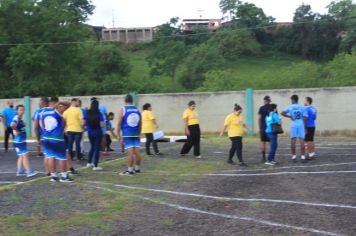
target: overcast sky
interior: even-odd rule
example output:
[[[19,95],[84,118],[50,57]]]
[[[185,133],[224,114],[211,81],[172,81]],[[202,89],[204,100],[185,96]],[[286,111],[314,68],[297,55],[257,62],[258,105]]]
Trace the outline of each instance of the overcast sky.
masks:
[[[92,4],[96,6],[94,13],[90,18],[89,23],[93,25],[111,27],[113,26],[113,17],[115,20],[115,27],[150,27],[159,25],[164,23],[173,17],[179,17],[180,19],[189,18],[199,18],[200,14],[204,18],[221,18],[222,16],[219,7],[220,0],[92,0]],[[267,15],[272,16],[279,22],[285,22],[292,21],[295,9],[303,3],[311,5],[314,12],[323,13],[327,12],[326,7],[332,0],[249,0],[248,2],[253,3],[264,10]]]

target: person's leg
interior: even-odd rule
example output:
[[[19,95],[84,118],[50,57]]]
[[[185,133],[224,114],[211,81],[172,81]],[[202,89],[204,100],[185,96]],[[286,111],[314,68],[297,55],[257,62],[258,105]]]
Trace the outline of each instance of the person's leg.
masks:
[[[5,152],[9,151],[8,150],[8,148],[9,138],[12,131],[11,127],[7,127],[5,130],[4,142]]]
[[[48,169],[50,173],[51,177],[51,181],[54,182],[58,181],[58,179],[56,171],[56,159],[53,157],[49,157],[51,158],[47,158],[47,163]]]
[[[74,160],[73,146],[75,139],[75,133],[71,132],[67,132],[67,136],[68,148],[69,155],[72,161],[73,160]]]
[[[189,153],[190,149],[192,148],[193,144],[192,134],[191,133],[189,134],[191,135],[187,136],[187,140],[184,144],[182,148],[180,153],[181,155],[185,155],[185,154]],[[190,132],[191,132],[191,129],[189,125],[188,128]]]
[[[190,130],[192,138],[194,150],[194,156],[199,157],[200,155],[200,130],[199,125],[193,125],[195,126],[191,126]]]
[[[237,148],[236,152],[238,159],[240,163],[244,163],[242,155],[243,144],[242,143],[242,137],[236,137],[237,139]]]
[[[90,149],[88,159],[88,164],[93,164],[93,158],[95,151],[95,142],[96,138],[94,134],[92,133],[90,133],[89,136],[90,145]]]
[[[270,142],[270,149],[268,157],[268,162],[270,162],[274,161],[277,145],[277,135],[273,133],[268,133],[268,135]]]
[[[22,159],[23,165],[26,171],[30,171],[31,170],[28,156],[28,153],[22,155]]]
[[[81,132],[77,132],[73,134],[75,135],[74,136],[76,148],[76,155],[77,159],[80,159],[78,160],[82,159],[81,152],[81,145],[80,145],[82,137],[82,133]]]
[[[296,157],[295,158],[296,154],[296,138],[291,138],[291,150],[293,157],[294,160]]]
[[[305,158],[305,143],[304,138],[299,138],[301,153],[301,159],[304,160]]]
[[[127,171],[130,173],[133,173],[134,159],[135,157],[134,148],[132,147],[127,149],[128,153],[128,167]]]
[[[140,168],[141,164],[141,156],[140,152],[139,147],[135,147],[134,149],[135,161],[135,171],[137,172],[141,172]]]
[[[152,133],[147,133],[145,134],[146,138],[146,144],[145,142],[146,154],[148,155],[152,155],[150,151],[150,148],[153,137]]]
[[[111,142],[112,144],[111,136],[109,134],[105,134],[106,142],[106,147],[107,151],[110,151],[111,149]]]
[[[95,146],[94,151],[95,149],[94,154],[94,167],[98,167],[99,160],[100,156],[100,152],[102,136],[102,132],[97,132],[95,136],[94,143]]]
[[[233,157],[236,152],[237,148],[237,141],[236,137],[232,137],[230,138],[231,142],[231,147],[229,153],[228,163],[232,163],[233,161]]]
[[[155,154],[159,154],[160,153],[158,147],[157,141],[155,140],[152,141],[153,147]]]
[[[23,173],[23,159],[22,155],[19,155],[17,161],[17,173],[19,174]]]

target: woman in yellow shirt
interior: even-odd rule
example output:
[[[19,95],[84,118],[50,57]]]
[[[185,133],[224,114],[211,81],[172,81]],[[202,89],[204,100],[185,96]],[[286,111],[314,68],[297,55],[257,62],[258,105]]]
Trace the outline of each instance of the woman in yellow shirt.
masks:
[[[157,143],[154,139],[153,134],[154,132],[158,127],[154,113],[152,112],[152,108],[151,104],[147,103],[143,105],[143,111],[141,115],[142,117],[142,133],[145,134],[146,138],[146,154],[149,155],[153,155],[150,151],[151,142],[152,143],[155,154],[156,155],[161,155],[161,154],[158,149]]]
[[[188,108],[184,111],[183,116],[184,123],[185,127],[185,134],[187,137],[187,141],[183,146],[180,154],[183,156],[189,153],[190,149],[194,146],[194,156],[197,158],[201,158],[200,151],[200,136],[201,134],[199,124],[199,116],[197,112],[196,111],[196,105],[195,101],[190,101],[188,104]]]
[[[228,136],[230,139],[232,143],[231,148],[229,154],[229,158],[227,162],[228,163],[233,165],[236,163],[232,160],[235,152],[237,156],[239,161],[240,166],[248,166],[243,162],[242,153],[243,146],[242,142],[242,138],[244,134],[244,130],[248,128],[246,124],[244,123],[243,118],[241,114],[242,113],[242,109],[240,105],[235,104],[233,112],[226,117],[225,121],[224,126],[219,136],[223,136],[227,128],[228,130]]]

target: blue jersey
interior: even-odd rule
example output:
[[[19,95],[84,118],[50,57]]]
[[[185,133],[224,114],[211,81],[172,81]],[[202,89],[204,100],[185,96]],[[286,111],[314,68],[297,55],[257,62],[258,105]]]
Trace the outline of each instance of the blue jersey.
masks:
[[[17,115],[16,114],[11,123],[11,126],[15,125],[16,127],[17,132],[14,131],[13,130],[14,136],[13,142],[16,143],[22,143],[26,142],[26,133],[25,124],[23,120],[20,116]],[[16,134],[17,133],[17,136]]]
[[[5,107],[7,108],[4,108],[1,114],[6,120],[5,121],[5,125],[6,127],[10,127],[13,120],[16,115],[16,113],[17,113],[15,108]]]
[[[307,106],[306,109],[308,115],[307,122],[307,127],[314,127],[316,126],[315,121],[317,117],[317,109],[313,106]]]
[[[42,136],[44,140],[48,140],[63,141],[64,139],[64,132],[63,119],[61,115],[58,111],[53,108],[44,108],[41,113],[40,116],[40,123],[43,130],[43,136]]]
[[[44,108],[38,108],[38,110],[37,108],[33,114],[32,119],[35,123],[37,126],[38,124],[38,128],[40,136],[42,136],[43,131],[40,125],[40,115]]]
[[[123,118],[121,127],[122,129],[122,136],[125,137],[139,137],[140,133],[140,128],[141,114],[137,107],[133,105],[128,105],[123,107]]]
[[[291,126],[292,127],[300,127],[304,126],[304,122],[303,118],[308,116],[307,111],[303,105],[297,104],[292,104],[284,109],[283,112],[290,115],[292,119]]]
[[[271,112],[270,111],[269,115],[266,116],[265,120],[266,128],[265,132],[268,133],[272,133],[272,124],[275,124],[281,122],[281,119],[279,115],[277,114],[279,113]]]

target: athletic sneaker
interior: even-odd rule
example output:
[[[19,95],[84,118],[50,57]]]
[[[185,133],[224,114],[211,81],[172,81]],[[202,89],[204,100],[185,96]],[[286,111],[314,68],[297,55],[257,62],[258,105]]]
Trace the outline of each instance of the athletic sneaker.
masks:
[[[245,167],[249,166],[243,162],[240,162],[239,165]]]
[[[86,166],[87,167],[91,168],[95,166],[91,163],[87,163]]]
[[[93,169],[91,170],[95,171],[99,171],[103,170],[103,168],[98,166],[99,167],[93,167]]]
[[[66,178],[62,177],[60,178],[60,182],[64,183],[68,183],[73,182],[73,178],[72,180],[71,178],[67,176]]]
[[[236,165],[236,163],[232,160],[228,160],[227,163],[232,165]]]
[[[200,155],[199,156],[195,156],[195,158],[200,159],[203,157]]]
[[[141,170],[134,170],[135,173],[141,173]]]
[[[297,162],[297,158],[296,155],[294,155],[292,156],[292,160],[295,164]]]
[[[164,154],[161,153],[159,152],[154,154],[157,156],[160,156]]]
[[[23,170],[19,170],[18,172],[17,170],[16,176],[22,176],[26,175],[25,171]]]
[[[58,182],[59,180],[59,178],[57,177],[51,177],[50,182]]]
[[[277,164],[279,163],[273,160],[274,161],[270,161],[272,162],[270,163]]]
[[[72,169],[67,172],[74,175],[80,175],[80,174],[77,170],[73,169]]]
[[[27,178],[32,177],[38,174],[38,172],[36,171],[29,171],[26,173],[26,177],[29,177]]]
[[[266,162],[263,164],[270,165],[274,166],[275,164],[272,162],[266,161],[268,162]]]
[[[121,173],[120,174],[120,175],[125,176],[133,176],[134,174],[133,170],[132,172],[131,172],[127,170]]]

